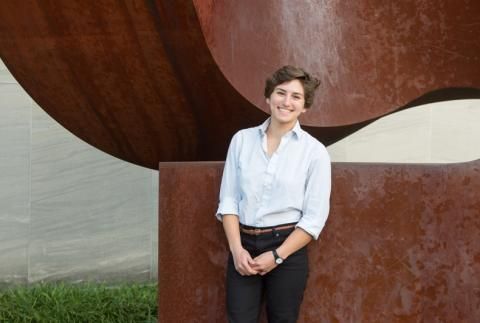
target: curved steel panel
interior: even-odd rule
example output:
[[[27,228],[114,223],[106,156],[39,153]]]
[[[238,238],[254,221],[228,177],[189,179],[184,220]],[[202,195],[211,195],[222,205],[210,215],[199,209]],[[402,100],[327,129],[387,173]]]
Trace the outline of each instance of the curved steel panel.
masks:
[[[0,55],[14,76],[38,104],[71,132],[105,152],[134,163],[155,168],[159,160],[220,160],[224,158],[230,138],[241,127],[260,124],[268,116],[250,104],[226,81],[214,62],[206,45],[192,3],[188,1],[146,1],[142,2],[86,1],[41,2],[35,1],[1,1],[0,6]]]
[[[326,2],[254,1],[176,1],[154,0],[123,2],[110,0],[49,2],[29,0],[20,1],[0,1],[0,55],[17,80],[43,109],[74,134],[103,151],[133,163],[156,169],[157,161],[222,160],[225,156],[229,140],[236,130],[261,123],[266,117],[261,93],[265,76],[280,65],[290,63],[302,65],[319,73],[324,82],[317,99],[317,104],[303,121],[308,131],[328,145],[384,114],[419,102],[418,97],[439,90],[442,95],[430,96],[436,100],[452,97],[479,97],[480,74],[476,73],[480,65],[480,42],[477,36],[479,4],[464,0],[460,2],[428,0],[390,3],[367,0],[347,4],[338,0]]]
[[[358,123],[389,113],[427,93],[441,89],[464,87],[480,88],[480,37],[480,2],[444,0],[379,1],[375,0],[349,1],[296,1],[282,0],[274,1],[236,0],[213,1],[194,0],[208,45],[219,66],[229,81],[253,103],[265,110],[262,93],[265,78],[279,66],[287,64],[302,66],[318,75],[323,82],[312,110],[304,116],[303,123],[313,126],[337,126]]]

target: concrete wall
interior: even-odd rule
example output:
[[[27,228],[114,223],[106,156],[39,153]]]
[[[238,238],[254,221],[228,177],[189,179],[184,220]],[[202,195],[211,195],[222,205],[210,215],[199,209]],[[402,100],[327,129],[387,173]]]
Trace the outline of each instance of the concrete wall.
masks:
[[[92,147],[74,136],[51,118],[28,96],[7,70],[4,64],[0,63],[0,281],[7,283],[27,283],[58,279],[74,281],[91,280],[157,280],[157,208],[158,172],[136,166],[110,156]]]
[[[333,161],[360,162],[391,162],[414,163],[445,163],[469,161],[480,158],[480,100],[461,100],[440,102],[411,108],[382,118],[342,140],[328,147]]]

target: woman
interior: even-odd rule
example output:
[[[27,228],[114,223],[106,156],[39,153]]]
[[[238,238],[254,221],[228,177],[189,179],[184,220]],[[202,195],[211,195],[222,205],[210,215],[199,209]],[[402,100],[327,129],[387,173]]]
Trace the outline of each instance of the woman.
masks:
[[[306,245],[313,239],[317,239],[328,217],[331,181],[330,160],[325,147],[317,140],[301,129],[297,118],[313,104],[314,93],[320,82],[302,69],[285,65],[267,79],[264,94],[272,115],[262,125],[237,132],[231,141],[225,164],[220,193],[220,200],[217,216],[223,223],[230,250],[227,273],[227,313],[229,322],[245,323],[258,321],[262,298],[265,294],[268,322],[296,322],[308,275],[308,263]]]

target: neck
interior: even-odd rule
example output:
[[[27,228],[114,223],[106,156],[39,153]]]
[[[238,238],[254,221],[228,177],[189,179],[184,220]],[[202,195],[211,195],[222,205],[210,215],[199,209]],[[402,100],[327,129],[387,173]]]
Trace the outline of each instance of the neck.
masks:
[[[275,122],[272,118],[271,120],[266,133],[274,137],[280,138],[288,132],[292,130],[296,124],[297,120],[291,123],[281,123]]]

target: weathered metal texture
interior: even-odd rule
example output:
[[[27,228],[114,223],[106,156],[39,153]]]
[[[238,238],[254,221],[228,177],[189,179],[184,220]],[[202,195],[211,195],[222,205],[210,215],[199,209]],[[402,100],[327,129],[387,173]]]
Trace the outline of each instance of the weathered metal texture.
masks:
[[[220,68],[230,82],[251,102],[265,110],[266,106],[261,95],[265,77],[281,65],[288,64],[302,66],[318,75],[323,83],[311,112],[304,115],[303,123],[314,126],[335,126],[359,123],[393,111],[432,91],[451,89],[436,97],[436,101],[459,97],[451,88],[480,88],[480,2],[467,0],[424,0],[390,1],[367,0],[357,1],[298,1],[280,0],[276,1],[236,0],[213,1],[194,0],[208,45]],[[478,91],[462,94],[478,97]]]
[[[154,0],[136,1],[64,1],[0,0],[0,55],[17,80],[44,110],[77,136],[103,151],[133,163],[156,168],[158,161],[223,160],[231,137],[236,130],[261,123],[266,117],[262,88],[265,77],[281,65],[288,63],[304,66],[320,76],[323,82],[316,104],[303,121],[307,130],[326,144],[336,141],[379,116],[409,104],[451,98],[479,96],[480,78],[479,2],[463,0],[382,1],[235,1],[231,0],[181,1]],[[414,99],[437,89],[436,95],[419,100]]]
[[[0,55],[12,73],[33,99],[55,119],[76,135],[101,150],[128,161],[156,169],[159,161],[182,160],[223,160],[231,137],[240,127],[258,125],[267,115],[249,103],[224,78],[213,59],[204,40],[193,5],[190,1],[115,1],[111,0],[93,1],[0,1]]]
[[[310,272],[300,322],[476,322],[480,316],[480,241],[478,237],[480,225],[480,160],[468,163],[445,165],[333,164],[333,185],[331,214],[319,241],[309,244]],[[223,164],[219,163],[160,164],[159,270],[159,322],[225,322],[224,301],[224,284],[227,253],[227,243],[220,223],[214,218]]]

